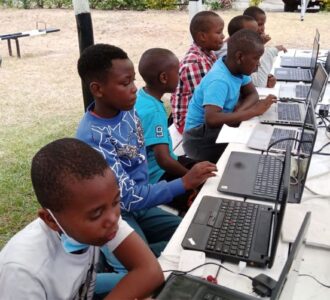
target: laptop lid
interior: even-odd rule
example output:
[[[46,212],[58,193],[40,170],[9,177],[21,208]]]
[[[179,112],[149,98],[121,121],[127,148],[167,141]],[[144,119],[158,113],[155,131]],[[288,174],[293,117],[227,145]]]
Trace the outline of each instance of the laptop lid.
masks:
[[[291,147],[287,147],[289,148],[286,150],[284,163],[281,181],[278,190],[276,200],[274,206],[274,220],[272,238],[270,246],[270,259],[268,265],[269,268],[271,268],[274,262],[281,231],[283,221],[289,192],[290,173],[291,167]],[[280,204],[280,210],[278,208]]]
[[[308,103],[308,109],[306,113],[305,119],[305,123],[302,129],[297,149],[297,157],[294,161],[293,170],[295,170],[293,173],[291,184],[289,199],[290,202],[300,202],[303,193],[306,180],[311,160],[316,139],[317,135],[317,127],[313,104],[310,100]]]
[[[313,104],[314,109],[319,101],[321,101],[325,92],[325,86],[327,83],[328,76],[327,72],[324,67],[320,64],[318,64],[312,83],[309,93],[308,98],[309,96]]]
[[[319,47],[320,45],[318,40],[315,38],[314,40],[312,53],[310,65],[311,75],[313,76],[315,72],[318,57]]]
[[[330,51],[328,51],[327,57],[325,63],[324,68],[325,66],[325,69],[329,76],[330,72]]]
[[[291,250],[277,282],[270,299],[272,300],[287,299],[292,299],[293,286],[293,282],[298,274],[295,266],[300,263],[303,251],[306,244],[306,235],[310,224],[311,212],[307,212],[306,215],[294,242],[291,247]]]

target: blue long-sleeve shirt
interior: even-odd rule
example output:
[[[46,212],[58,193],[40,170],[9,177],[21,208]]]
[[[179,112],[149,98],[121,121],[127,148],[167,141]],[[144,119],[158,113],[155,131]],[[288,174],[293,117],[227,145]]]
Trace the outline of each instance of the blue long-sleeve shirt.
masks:
[[[76,137],[88,144],[101,153],[108,163],[113,172],[115,173],[120,190],[121,198],[121,209],[127,211],[133,211],[152,207],[170,202],[176,196],[185,192],[182,179],[177,179],[170,182],[163,181],[153,184],[148,184],[148,170],[146,158],[146,152],[141,123],[134,109],[127,111],[122,111],[116,116],[109,119],[97,117],[91,113],[95,104],[91,104],[88,108],[79,125],[77,130]]]

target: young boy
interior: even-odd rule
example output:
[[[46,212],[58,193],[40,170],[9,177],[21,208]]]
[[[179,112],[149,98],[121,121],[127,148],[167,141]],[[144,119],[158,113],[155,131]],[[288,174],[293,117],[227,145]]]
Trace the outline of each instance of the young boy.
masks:
[[[219,50],[223,43],[224,37],[223,33],[224,23],[220,16],[214,12],[210,11],[203,11],[196,14],[192,19],[190,25],[190,32],[193,39],[193,43],[183,59],[180,63],[179,74],[179,82],[174,93],[171,95],[171,106],[173,121],[180,134],[183,133],[188,105],[195,88],[199,84],[201,80],[210,69],[216,60],[217,58],[213,51]]]
[[[216,166],[208,162],[197,164],[181,178],[169,182],[161,181],[155,184],[149,184],[148,171],[143,133],[140,121],[134,109],[136,97],[135,74],[133,64],[123,50],[114,46],[103,44],[97,44],[85,49],[78,61],[78,72],[83,81],[89,88],[95,100],[88,108],[77,129],[77,137],[93,147],[102,154],[115,174],[120,188],[121,196],[121,207],[123,219],[127,221],[148,244],[158,257],[180,222],[181,218],[166,212],[156,206],[168,203],[175,197],[197,187],[210,177],[215,176]]]
[[[231,19],[228,25],[228,31],[229,37],[239,30],[244,29],[249,29],[257,33],[259,29],[258,24],[255,19],[247,15],[240,15]],[[262,85],[259,80],[255,80],[253,79],[261,77],[262,72],[258,69],[256,72],[251,75],[253,83],[257,86],[260,86],[257,84],[261,84],[262,87],[266,87],[271,88],[275,86],[276,82],[276,78],[271,74],[263,76],[266,80],[266,86],[264,81]],[[221,49],[218,53],[218,57],[222,57],[227,55],[227,40]],[[263,67],[260,67],[260,69],[265,70],[265,64],[267,64],[267,59],[268,55],[264,54],[261,59],[261,60],[264,65]],[[272,59],[269,62],[271,65],[266,69],[269,70],[272,68],[272,64],[273,60]],[[266,61],[263,60],[263,57],[265,57]]]
[[[270,73],[273,65],[273,62],[279,51],[283,51],[286,52],[287,50],[283,45],[279,45],[274,47],[266,47],[263,55],[260,60],[260,66],[257,71],[251,75],[253,83],[259,87],[274,87],[276,82],[276,78]],[[255,19],[258,25],[258,32],[264,43],[265,44],[272,39],[268,34],[265,33],[266,13],[260,8],[256,6],[249,6],[243,13],[243,15],[249,16]]]
[[[114,253],[123,264],[130,270],[114,288],[106,299],[133,299],[149,296],[155,288],[163,282],[163,275],[159,265],[153,254],[139,236],[120,218],[119,191],[114,175],[101,155],[84,143],[75,139],[65,138],[53,142],[40,149],[32,160],[31,175],[33,187],[38,201],[41,206],[38,213],[39,218],[31,223],[13,237],[2,250],[0,254],[0,275],[1,299],[93,299],[97,264],[99,256],[99,247],[104,246]]]
[[[189,105],[185,129],[183,136],[183,147],[187,155],[191,158],[197,160],[201,160],[206,158],[215,163],[219,158],[224,150],[223,144],[216,144],[215,141],[223,124],[232,125],[259,115],[265,112],[270,106],[274,102],[275,96],[269,95],[264,101],[259,101],[258,93],[252,83],[249,75],[255,71],[259,64],[259,60],[264,50],[263,42],[257,33],[247,29],[242,29],[233,34],[228,41],[228,49],[227,56],[218,60],[202,80],[199,86],[196,88]]]
[[[156,183],[162,180],[172,180],[184,176],[195,163],[195,162],[184,156],[177,157],[174,153],[172,147],[172,142],[167,125],[167,115],[164,104],[161,99],[164,94],[173,92],[177,86],[178,80],[179,62],[176,56],[170,50],[159,48],[153,48],[144,52],[140,60],[138,68],[140,74],[146,83],[145,87],[140,89],[137,94],[136,110],[141,120],[147,152],[147,156],[149,176],[149,183]],[[185,212],[187,209],[189,193],[184,194],[176,197],[170,205],[176,208],[181,212]]]

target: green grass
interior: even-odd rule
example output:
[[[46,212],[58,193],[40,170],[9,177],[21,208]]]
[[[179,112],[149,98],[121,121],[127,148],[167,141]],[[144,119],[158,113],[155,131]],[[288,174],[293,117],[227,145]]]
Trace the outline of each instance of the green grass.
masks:
[[[30,170],[31,160],[35,153],[44,145],[58,138],[74,135],[77,124],[81,114],[77,115],[68,115],[62,118],[56,117],[50,117],[40,123],[30,124],[30,126],[18,126],[2,128],[0,132],[1,139],[0,144],[0,243],[0,250],[8,240],[17,232],[36,217],[39,206],[34,195],[30,178]]]

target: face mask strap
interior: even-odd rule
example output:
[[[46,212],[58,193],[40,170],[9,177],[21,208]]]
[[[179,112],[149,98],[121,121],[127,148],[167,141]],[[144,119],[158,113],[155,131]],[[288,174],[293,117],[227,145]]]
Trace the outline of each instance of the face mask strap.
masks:
[[[59,223],[50,209],[46,208],[46,209],[52,217],[55,222],[62,232],[64,234],[67,236],[68,236],[64,229],[62,227]]]

